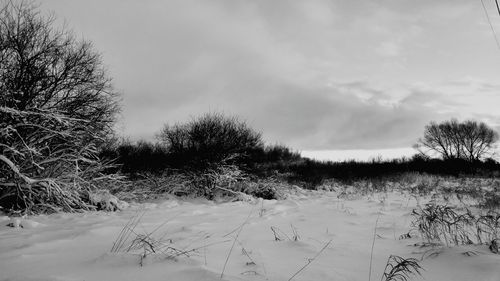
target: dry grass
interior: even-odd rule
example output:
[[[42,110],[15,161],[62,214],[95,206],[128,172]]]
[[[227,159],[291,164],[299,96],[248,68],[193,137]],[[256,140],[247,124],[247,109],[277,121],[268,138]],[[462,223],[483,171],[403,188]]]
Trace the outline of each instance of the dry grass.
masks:
[[[445,243],[448,247],[451,244],[456,245],[469,244],[473,244],[470,234],[474,219],[474,216],[469,211],[464,213],[458,213],[454,207],[432,204],[428,204],[423,208],[413,210],[412,215],[416,218],[411,225],[418,228],[423,237],[428,242],[440,241]]]
[[[410,277],[414,275],[421,275],[422,268],[419,264],[417,259],[411,258],[406,259],[399,256],[391,255],[388,259],[382,276],[381,281],[406,281],[410,280]]]
[[[373,256],[375,243],[377,232],[377,228],[380,217],[380,211],[379,213],[376,220],[373,232],[373,235],[371,249],[370,256],[369,273],[368,279],[369,281],[371,280],[372,268]]]
[[[165,226],[171,219],[164,222],[151,231],[139,230],[138,227],[141,223],[141,221],[145,214],[145,212],[138,212],[133,216],[132,216],[122,229],[114,242],[110,252],[115,254],[120,253],[125,253],[137,255],[139,256],[139,262],[140,266],[143,266],[146,259],[151,256],[157,259],[174,259],[181,256],[189,257],[193,254],[196,254],[199,250],[216,244],[230,242],[227,240],[211,243],[200,243],[204,245],[192,247],[191,244],[186,246],[175,245],[173,240],[167,237],[167,233],[159,234],[159,230]],[[202,234],[201,236],[196,238],[195,241],[204,241],[210,237],[210,235]]]
[[[221,280],[223,278],[224,274],[227,264],[228,263],[234,247],[245,225],[248,223],[253,212],[253,207],[248,216],[245,220],[237,229],[237,233],[233,240],[233,242],[229,251],[226,257],[226,259],[220,276]]]
[[[414,210],[413,215],[415,219],[412,223],[418,230],[427,243],[433,243],[438,242],[443,243],[447,246],[455,245],[474,244],[489,244],[490,246],[499,239],[500,229],[500,213],[491,209],[486,213],[473,213],[469,208],[461,211],[457,208],[447,206],[432,204],[428,204],[423,208]]]
[[[149,200],[174,196],[181,197],[204,197],[211,200],[230,201],[250,201],[254,198],[273,199],[284,199],[288,190],[294,190],[296,187],[275,178],[263,179],[254,178],[245,174],[235,166],[230,166],[226,165],[217,170],[208,170],[204,172],[168,171],[161,175],[158,175],[146,173],[140,174],[138,179],[131,181],[125,181],[110,184],[110,192],[122,200],[129,201],[145,202]]]

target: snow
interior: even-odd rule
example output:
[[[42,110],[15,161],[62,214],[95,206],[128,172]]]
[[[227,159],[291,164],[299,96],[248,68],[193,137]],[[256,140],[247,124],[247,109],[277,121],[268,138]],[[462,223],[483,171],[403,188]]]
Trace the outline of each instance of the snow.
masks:
[[[220,203],[203,200],[188,200],[174,199],[139,204],[134,202],[120,212],[92,212],[76,214],[65,213],[18,218],[0,217],[0,280],[44,280],[49,281],[96,280],[178,280],[288,280],[309,261],[312,262],[292,280],[368,280],[371,250],[375,224],[377,224],[373,255],[372,280],[380,280],[390,254],[411,258],[424,259],[419,263],[424,269],[422,277],[413,276],[411,280],[443,281],[452,280],[500,280],[500,256],[490,252],[487,245],[478,245],[454,247],[422,247],[422,238],[400,239],[400,235],[410,231],[411,211],[427,199],[421,198],[418,203],[411,195],[397,192],[364,196],[351,196],[349,200],[339,199],[337,193],[323,191],[294,194],[285,200],[260,200]],[[178,250],[198,250],[167,259],[163,253],[149,253],[141,259],[142,250],[111,252],[112,247],[120,232],[131,218],[142,216],[135,230],[136,234],[152,233],[150,237],[161,241]],[[271,226],[283,240],[276,242]],[[12,222],[19,227],[6,226]],[[330,241],[329,245],[320,253],[321,249]],[[310,260],[319,253],[315,260]]]

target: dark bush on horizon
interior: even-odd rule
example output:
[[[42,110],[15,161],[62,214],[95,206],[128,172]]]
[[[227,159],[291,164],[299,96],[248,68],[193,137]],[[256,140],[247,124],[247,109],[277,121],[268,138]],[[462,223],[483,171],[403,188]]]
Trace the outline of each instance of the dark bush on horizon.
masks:
[[[181,123],[173,125],[165,125],[157,137],[160,141],[168,150],[171,165],[175,167],[199,170],[215,168],[221,165],[239,165],[246,162],[255,152],[263,148],[263,143],[261,134],[248,126],[245,122],[240,120],[236,117],[229,117],[219,113],[209,113],[193,119],[186,123]]]
[[[107,147],[101,150],[100,155],[101,158],[113,163],[114,167],[108,170],[108,172],[120,172],[128,175],[134,177],[144,173],[160,174],[169,168],[171,168],[169,155],[166,147],[158,143],[153,143],[145,141],[140,141],[136,143],[132,143],[131,141],[122,141]]]
[[[255,151],[250,160],[256,163],[283,162],[300,160],[302,158],[301,154],[284,145],[280,144],[272,145],[263,147]]]

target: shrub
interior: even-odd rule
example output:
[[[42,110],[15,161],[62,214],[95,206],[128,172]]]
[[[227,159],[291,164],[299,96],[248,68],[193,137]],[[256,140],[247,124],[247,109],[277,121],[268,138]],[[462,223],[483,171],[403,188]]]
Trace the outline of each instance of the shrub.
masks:
[[[69,31],[52,28],[53,18],[43,17],[31,3],[23,2],[7,1],[0,11],[0,203],[0,207],[9,211],[19,211],[28,213],[59,210],[70,211],[93,208],[89,203],[89,192],[98,185],[102,163],[96,155],[98,147],[109,134],[117,110],[116,95],[104,70],[99,56],[92,48],[89,42],[77,41]]]
[[[170,167],[170,158],[166,147],[157,143],[153,143],[145,141],[139,141],[135,143],[128,141],[122,141],[121,143],[115,144],[102,149],[99,154],[101,158],[110,161],[116,165],[115,169],[111,169],[110,172],[115,172],[119,171],[130,176],[131,178],[135,178],[141,174],[146,173],[157,174],[161,174]]]
[[[245,158],[249,157],[253,151],[262,147],[263,143],[261,138],[261,134],[253,130],[244,122],[235,117],[228,117],[218,113],[209,113],[183,124],[167,125],[163,128],[158,137],[168,148],[172,162],[175,166],[180,167],[198,170],[212,169],[218,166],[228,164],[241,164]]]

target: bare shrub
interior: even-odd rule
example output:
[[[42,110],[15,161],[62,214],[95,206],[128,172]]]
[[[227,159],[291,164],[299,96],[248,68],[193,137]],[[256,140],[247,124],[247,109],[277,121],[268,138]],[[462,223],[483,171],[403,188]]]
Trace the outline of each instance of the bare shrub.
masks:
[[[184,167],[198,170],[213,169],[220,165],[228,165],[241,163],[252,151],[263,147],[263,143],[261,138],[261,134],[255,131],[244,122],[235,117],[228,117],[218,113],[210,113],[194,119],[188,123],[172,125],[166,125],[158,135],[159,140],[163,142],[168,148],[174,163],[179,167]]]
[[[95,52],[89,42],[77,41],[70,32],[53,28],[54,17],[43,17],[30,2],[7,1],[0,10],[0,203],[0,207],[8,211],[18,211],[28,213],[93,209],[89,200],[89,193],[98,186],[103,176],[100,172],[103,165],[97,156],[97,148],[111,132],[111,127],[117,110],[116,95],[102,65],[99,54]]]

